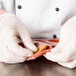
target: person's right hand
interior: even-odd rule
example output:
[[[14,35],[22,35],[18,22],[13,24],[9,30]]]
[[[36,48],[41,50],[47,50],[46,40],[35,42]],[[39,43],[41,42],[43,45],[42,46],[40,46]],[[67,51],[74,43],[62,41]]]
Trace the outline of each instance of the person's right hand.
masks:
[[[37,49],[33,43],[27,30],[25,26],[15,15],[7,13],[6,13],[0,16],[0,62],[11,63],[16,63],[23,62],[28,58],[26,57],[30,57],[33,53],[32,52],[37,50]],[[18,41],[17,36],[20,36],[21,39],[26,47],[27,48],[24,48],[19,45],[18,46]]]

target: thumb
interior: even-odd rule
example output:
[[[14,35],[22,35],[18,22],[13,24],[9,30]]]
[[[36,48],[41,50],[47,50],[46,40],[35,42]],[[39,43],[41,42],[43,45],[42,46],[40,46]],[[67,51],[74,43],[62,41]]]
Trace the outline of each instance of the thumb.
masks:
[[[53,49],[52,50],[51,52],[47,52],[44,56],[49,60],[56,62],[66,62],[68,59],[69,61],[69,59],[73,53],[72,52],[72,48],[69,46],[68,46],[67,42],[63,48],[63,46],[59,47],[57,47]],[[63,45],[64,45],[64,44],[63,43]],[[66,49],[66,47],[67,47],[67,48]],[[56,52],[53,52],[54,51]]]
[[[27,57],[32,56],[33,53],[31,53],[33,52],[28,49],[22,47],[18,45],[17,38],[16,36],[13,37],[11,37],[11,38],[7,40],[7,47],[10,51],[19,56],[22,56]]]

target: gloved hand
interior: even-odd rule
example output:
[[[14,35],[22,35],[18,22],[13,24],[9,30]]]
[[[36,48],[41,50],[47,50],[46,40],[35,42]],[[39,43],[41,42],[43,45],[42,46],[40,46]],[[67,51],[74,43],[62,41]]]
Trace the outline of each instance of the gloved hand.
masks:
[[[35,47],[33,43],[27,30],[25,26],[15,15],[7,13],[6,13],[0,16],[0,62],[11,63],[15,63],[24,62],[25,61],[27,57],[31,56],[33,53],[31,52],[36,51],[37,48]],[[27,48],[24,48],[18,45],[18,41],[17,36],[20,36],[23,42],[26,47]]]
[[[75,16],[70,19],[62,26],[60,36],[60,40],[57,46],[51,50],[51,52],[46,53],[44,56],[49,60],[59,63],[59,64],[68,68],[72,68],[76,67],[76,16]]]

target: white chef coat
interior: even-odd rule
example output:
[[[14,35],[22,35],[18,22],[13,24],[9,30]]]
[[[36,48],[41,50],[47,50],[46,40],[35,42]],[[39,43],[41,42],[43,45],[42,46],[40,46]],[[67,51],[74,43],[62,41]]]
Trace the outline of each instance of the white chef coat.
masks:
[[[15,15],[25,24],[29,31],[31,36],[34,37],[40,37],[51,38],[55,38],[57,37],[58,39],[59,35],[61,26],[71,17],[76,14],[76,0],[0,0],[0,7],[5,10],[11,13],[17,14]]]

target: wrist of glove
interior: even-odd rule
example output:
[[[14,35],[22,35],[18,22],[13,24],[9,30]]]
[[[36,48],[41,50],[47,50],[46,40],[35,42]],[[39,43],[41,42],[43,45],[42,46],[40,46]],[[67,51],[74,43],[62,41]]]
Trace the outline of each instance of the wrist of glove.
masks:
[[[0,15],[2,15],[6,13],[7,13],[7,12],[1,9],[0,10]]]
[[[31,56],[33,53],[31,52],[36,51],[36,48],[33,43],[27,30],[24,24],[14,15],[9,13],[6,13],[0,16],[0,62],[11,63],[15,63],[24,62],[25,61],[27,57]],[[21,39],[26,47],[27,48],[24,48],[18,45],[18,41],[17,36],[20,36]]]
[[[47,59],[52,61],[55,62],[56,62],[63,66],[68,68],[72,68],[76,67],[76,34],[75,36],[76,30],[76,16],[74,16],[74,17],[70,19],[62,26],[60,36],[60,40],[57,46],[50,51],[52,52],[49,52],[44,55]]]

